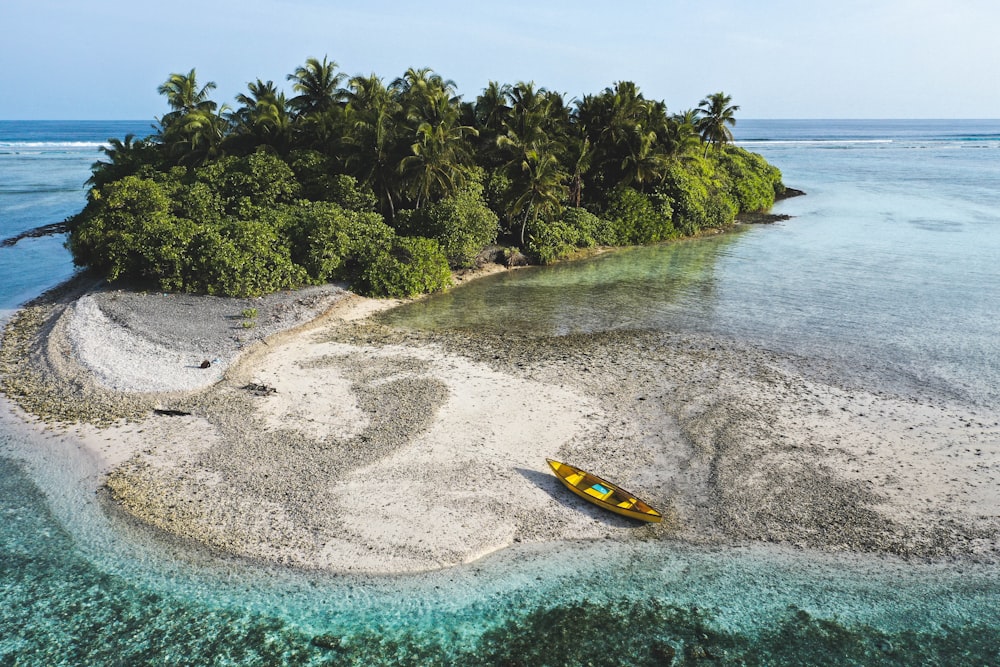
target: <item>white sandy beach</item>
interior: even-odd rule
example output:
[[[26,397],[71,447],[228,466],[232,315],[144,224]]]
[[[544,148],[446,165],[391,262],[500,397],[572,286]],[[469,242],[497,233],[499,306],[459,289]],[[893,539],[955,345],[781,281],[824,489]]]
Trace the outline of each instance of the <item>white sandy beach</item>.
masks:
[[[265,341],[219,351],[210,369],[197,368],[214,339],[164,334],[164,322],[140,323],[160,306],[110,305],[115,295],[98,292],[51,311],[52,325],[36,336],[28,362],[53,384],[86,385],[83,400],[146,406],[129,421],[78,427],[85,445],[104,462],[93,483],[134,517],[171,534],[244,557],[341,572],[403,573],[468,562],[515,543],[581,539],[659,539],[715,544],[767,542],[829,550],[890,553],[912,558],[996,560],[1000,554],[1000,422],[962,407],[837,387],[798,374],[767,353],[697,340],[641,335],[512,342],[392,331],[370,320],[372,313],[395,304],[343,294],[330,297],[324,316],[306,310],[281,324]],[[623,485],[665,512],[664,523],[641,526],[583,503],[565,491],[547,469],[546,456],[569,461]],[[156,415],[151,407],[182,410],[187,416]],[[265,385],[275,392],[249,392],[247,385]]]

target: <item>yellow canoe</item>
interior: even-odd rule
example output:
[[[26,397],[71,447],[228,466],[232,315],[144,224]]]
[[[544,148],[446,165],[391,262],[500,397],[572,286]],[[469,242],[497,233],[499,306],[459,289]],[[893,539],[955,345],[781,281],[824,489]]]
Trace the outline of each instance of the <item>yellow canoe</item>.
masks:
[[[627,491],[616,485],[571,465],[550,459],[546,459],[560,481],[575,494],[603,508],[624,516],[647,522],[661,522],[662,514]]]

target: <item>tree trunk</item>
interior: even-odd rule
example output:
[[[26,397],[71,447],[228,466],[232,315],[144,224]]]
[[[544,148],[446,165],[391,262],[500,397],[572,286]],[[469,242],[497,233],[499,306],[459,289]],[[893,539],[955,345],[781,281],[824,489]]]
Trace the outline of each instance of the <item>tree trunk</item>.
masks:
[[[520,242],[522,250],[524,248],[525,240],[525,235],[526,227],[530,213],[532,209],[532,205],[529,205],[526,210],[524,218],[522,222],[521,235]]]

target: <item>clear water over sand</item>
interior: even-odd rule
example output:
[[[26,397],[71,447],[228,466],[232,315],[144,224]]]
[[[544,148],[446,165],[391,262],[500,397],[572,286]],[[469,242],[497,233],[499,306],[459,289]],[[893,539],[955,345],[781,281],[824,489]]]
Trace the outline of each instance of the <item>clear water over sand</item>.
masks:
[[[778,203],[773,211],[794,216],[787,221],[696,241],[620,251],[575,264],[500,275],[390,313],[388,321],[419,327],[462,327],[547,335],[631,328],[700,332],[752,342],[768,349],[836,362],[845,374],[862,373],[870,380],[941,391],[995,406],[1000,398],[1000,339],[995,330],[1000,303],[1000,123],[962,121],[890,122],[762,121],[747,121],[737,135],[758,139],[742,143],[782,168],[786,183],[809,194]]]

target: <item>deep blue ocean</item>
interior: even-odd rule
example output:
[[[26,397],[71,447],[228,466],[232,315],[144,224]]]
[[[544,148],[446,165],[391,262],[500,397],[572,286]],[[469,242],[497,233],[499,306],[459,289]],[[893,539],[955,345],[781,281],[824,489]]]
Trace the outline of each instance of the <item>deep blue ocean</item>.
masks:
[[[38,435],[0,409],[0,665],[575,664],[692,664],[999,665],[1000,654],[1000,574],[986,566],[905,563],[879,558],[844,560],[831,555],[758,546],[714,550],[664,543],[617,546],[568,543],[551,547],[523,546],[465,566],[422,575],[360,578],[307,574],[224,559],[164,541],[108,513],[87,490],[88,464],[56,437]],[[660,328],[732,338],[824,364],[842,375],[902,392],[934,393],[996,415],[1000,405],[1000,121],[740,120],[736,139],[783,170],[785,184],[808,192],[774,207],[792,219],[695,241],[622,251],[567,265],[521,271],[475,282],[391,314],[406,326],[491,328],[552,334],[624,328]],[[61,220],[83,208],[90,167],[106,138],[149,134],[150,122],[0,122],[0,240]],[[19,304],[72,275],[73,267],[60,235],[0,247],[0,312],[7,315]]]

